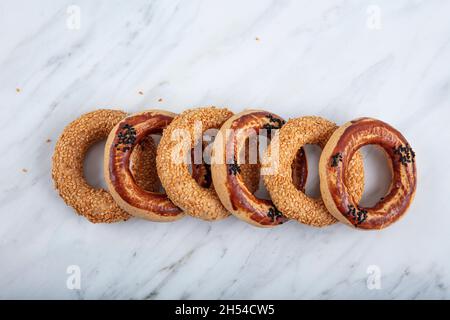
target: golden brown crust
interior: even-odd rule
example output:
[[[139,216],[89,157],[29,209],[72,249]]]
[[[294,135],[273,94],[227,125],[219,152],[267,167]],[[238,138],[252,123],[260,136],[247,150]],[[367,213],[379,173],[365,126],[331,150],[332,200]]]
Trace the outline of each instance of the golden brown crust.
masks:
[[[264,181],[274,203],[287,217],[312,226],[321,227],[335,223],[336,219],[329,213],[322,199],[316,199],[308,197],[304,192],[297,189],[293,183],[292,174],[292,163],[296,154],[300,148],[307,144],[315,144],[323,148],[332,134],[338,127],[333,123],[325,119],[318,117],[303,117],[289,120],[279,131],[278,135],[274,137],[273,143],[278,144],[279,154],[279,164],[277,172],[272,175],[268,175],[264,176]],[[361,155],[357,153],[351,163],[347,172],[346,185],[348,185],[351,193],[354,198],[359,200],[362,196],[364,188],[364,175],[363,164]],[[269,157],[271,151],[270,145],[265,157]]]
[[[77,213],[84,216],[90,221],[94,223],[109,223],[126,220],[131,216],[122,210],[115,202],[109,193],[103,189],[94,188],[87,183],[84,177],[83,166],[85,155],[90,146],[97,142],[106,138],[113,127],[126,116],[126,113],[116,110],[100,110],[90,112],[83,115],[65,127],[63,132],[56,143],[52,161],[52,177],[56,188],[66,204],[74,208]],[[137,177],[146,176],[151,173],[143,172],[148,169],[138,164],[134,169],[134,175]],[[146,155],[142,152],[136,154],[137,159]],[[154,146],[148,150],[154,153]],[[153,188],[152,184],[148,184],[147,188]]]
[[[212,174],[214,186],[218,195],[225,207],[237,217],[247,222],[259,227],[269,227],[281,224],[287,220],[273,204],[271,200],[260,199],[255,196],[246,181],[244,174],[247,166],[253,164],[248,164],[250,150],[248,146],[249,137],[257,138],[263,129],[276,129],[268,132],[272,133],[284,124],[284,120],[278,116],[272,113],[260,110],[248,110],[235,115],[226,121],[221,128],[213,146],[213,153]],[[294,169],[299,171],[302,175],[296,182],[303,183],[306,181],[306,159],[301,151],[299,154],[304,160],[303,165],[295,166]],[[245,161],[239,160],[243,153],[246,155]],[[301,190],[305,185],[298,185]]]
[[[104,167],[104,175],[110,192],[114,199],[121,208],[131,214],[149,220],[162,222],[175,220],[181,218],[183,214],[182,210],[172,203],[164,193],[152,192],[147,191],[138,185],[130,170],[130,159],[132,152],[141,142],[152,134],[161,133],[164,128],[172,121],[175,114],[159,110],[148,110],[148,111],[137,113],[127,117],[118,123],[111,131],[105,146]]]
[[[372,118],[361,118],[347,123],[334,132],[322,153],[319,165],[321,194],[329,211],[339,220],[353,227],[366,230],[385,228],[399,219],[405,214],[414,197],[417,181],[415,159],[415,153],[401,133],[386,123]],[[358,205],[359,201],[352,196],[347,189],[347,184],[342,182],[350,160],[358,149],[367,144],[378,145],[384,149],[386,154],[391,161],[392,166],[393,180],[388,194],[384,197],[374,206],[370,208],[363,208]]]
[[[162,184],[167,194],[172,201],[190,215],[206,220],[218,220],[226,217],[230,214],[222,205],[213,187],[207,188],[202,188],[191,175],[189,171],[189,165],[184,161],[190,154],[193,147],[199,143],[201,138],[195,130],[195,125],[202,124],[202,133],[209,129],[213,128],[218,129],[233,113],[226,109],[220,109],[213,107],[206,107],[187,110],[175,118],[169,126],[164,131],[159,145],[157,151],[157,170]],[[184,140],[183,134],[190,135]],[[179,143],[182,141],[186,143]]]

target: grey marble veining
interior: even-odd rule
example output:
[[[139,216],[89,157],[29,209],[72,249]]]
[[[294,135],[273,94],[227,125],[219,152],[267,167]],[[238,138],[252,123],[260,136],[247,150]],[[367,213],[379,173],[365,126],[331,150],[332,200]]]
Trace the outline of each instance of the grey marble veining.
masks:
[[[450,216],[449,193],[450,89],[450,1],[387,1],[142,1],[4,1],[0,4],[0,96],[2,145],[0,194],[0,298],[126,299],[265,298],[303,299],[450,298]],[[308,115],[319,115],[341,124],[359,116],[371,116],[387,121],[404,133],[417,153],[419,183],[415,201],[404,219],[385,230],[377,232],[360,232],[339,224],[320,230],[293,222],[272,229],[257,229],[232,217],[219,222],[209,223],[188,217],[174,223],[162,224],[135,219],[114,225],[92,225],[68,208],[53,189],[50,173],[54,144],[65,125],[83,113],[102,107],[122,108],[129,113],[155,107],[176,112],[201,105],[229,106],[234,112],[251,107],[271,110],[286,118]],[[101,145],[89,155],[90,181],[101,186]],[[67,283],[69,266],[77,266],[81,273],[80,289],[69,290]],[[374,267],[379,271],[380,289],[367,285]],[[377,178],[377,172],[368,172],[368,176]],[[77,26],[77,9],[81,24]]]

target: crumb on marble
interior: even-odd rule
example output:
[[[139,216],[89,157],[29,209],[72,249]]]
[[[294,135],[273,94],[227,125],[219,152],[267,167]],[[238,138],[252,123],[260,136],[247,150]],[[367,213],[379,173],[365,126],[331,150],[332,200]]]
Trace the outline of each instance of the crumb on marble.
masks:
[[[49,137],[46,141],[46,143],[50,143],[52,141]]]
[[[255,37],[256,42],[257,41],[260,41],[260,38],[259,37]]]
[[[24,173],[27,173],[28,171],[28,169],[24,168],[22,168],[22,172]]]
[[[163,100],[164,99],[160,98],[159,97],[158,102],[162,102]]]
[[[19,93],[21,92],[21,89],[20,88],[16,88],[16,92]]]
[[[143,95],[143,91],[138,91],[138,93],[139,95]]]

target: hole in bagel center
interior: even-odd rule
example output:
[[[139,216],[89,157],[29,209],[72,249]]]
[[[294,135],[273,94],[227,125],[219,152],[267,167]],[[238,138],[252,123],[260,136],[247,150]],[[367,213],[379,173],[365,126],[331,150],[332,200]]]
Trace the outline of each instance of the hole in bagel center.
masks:
[[[206,163],[203,161],[200,163],[194,163],[192,158],[191,156],[191,161],[188,165],[188,170],[192,177],[200,187],[205,188],[205,189],[210,188],[211,184],[212,184],[211,171],[210,165]],[[193,152],[193,149],[190,151]]]
[[[83,167],[83,172],[85,179],[89,185],[95,188],[100,188],[107,189],[106,182],[104,181],[103,170],[103,161],[104,151],[106,140],[102,140],[94,144],[88,149],[84,160]]]
[[[257,197],[258,199],[262,199],[271,200],[270,195],[263,181],[263,177],[261,176],[258,183],[257,188],[257,189],[254,193],[255,197]],[[249,183],[246,183],[246,184],[248,188]]]
[[[378,203],[382,197],[384,197],[389,191],[392,178],[392,173],[389,161],[385,152],[381,147],[374,145],[368,145],[363,147],[359,150],[362,154],[364,161],[364,172],[365,186],[363,196],[359,204],[360,206],[368,208],[372,207]]]
[[[307,144],[303,146],[306,155],[308,171],[307,176],[305,188],[305,194],[310,197],[315,199],[320,198],[321,194],[320,193],[320,186],[319,173],[318,166],[320,157],[322,150],[320,146],[313,144]]]
[[[151,134],[144,139],[140,144],[141,145],[135,147],[130,158],[130,171],[134,178],[137,185],[147,191],[153,192],[164,193],[164,189],[163,189],[156,170],[156,149],[159,143],[161,138],[161,134]],[[137,156],[140,156],[140,166],[138,163],[134,170],[132,169],[134,164],[134,160],[138,160]],[[141,170],[141,172],[134,172],[137,170]],[[140,152],[140,154],[135,154],[135,152]],[[149,149],[153,147],[153,150]]]

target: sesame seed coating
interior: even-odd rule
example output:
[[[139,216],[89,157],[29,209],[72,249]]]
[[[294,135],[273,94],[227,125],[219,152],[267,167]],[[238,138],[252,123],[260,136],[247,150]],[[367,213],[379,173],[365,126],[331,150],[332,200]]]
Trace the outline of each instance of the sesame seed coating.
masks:
[[[213,107],[205,107],[201,108],[191,109],[185,111],[175,118],[171,123],[164,131],[159,145],[157,149],[157,171],[163,186],[169,198],[179,207],[192,216],[207,220],[217,220],[227,217],[230,213],[224,208],[217,195],[213,187],[207,188],[201,188],[189,172],[189,165],[183,161],[174,161],[174,157],[181,159],[185,159],[190,153],[192,148],[200,142],[201,137],[194,135],[194,127],[195,123],[201,123],[202,127],[202,132],[213,128],[218,129],[228,118],[232,116],[232,112],[226,109],[221,109]],[[176,134],[180,129],[189,133],[188,143],[180,148],[180,137]]]
[[[147,191],[154,192],[158,192],[160,187],[160,182],[159,178],[157,174],[156,165],[156,145],[152,137],[148,136],[139,144],[135,147],[131,155],[130,160],[130,168],[135,180],[136,184],[143,189]]]
[[[109,223],[127,220],[131,216],[119,208],[107,190],[90,186],[84,178],[83,164],[86,153],[93,144],[106,138],[113,127],[127,115],[124,111],[101,109],[83,115],[65,127],[55,146],[52,162],[52,176],[55,187],[66,204],[74,208],[77,213],[86,217],[92,223]],[[133,171],[137,180],[141,181],[149,176],[155,175],[155,168],[136,160]],[[140,159],[146,153],[154,154],[156,148],[150,145],[149,151],[138,150],[133,158]],[[154,182],[148,181],[145,187],[152,189]]]
[[[335,223],[337,220],[330,214],[321,198],[316,199],[308,197],[305,193],[296,189],[292,181],[292,170],[291,165],[298,149],[306,144],[314,144],[318,145],[323,149],[331,135],[338,127],[333,123],[320,117],[302,117],[290,120],[279,130],[279,134],[275,138],[279,144],[279,165],[278,170],[275,174],[264,176],[264,182],[274,203],[283,214],[302,223],[318,227],[326,226]],[[350,162],[346,177],[345,183],[349,188],[350,194],[358,201],[361,199],[364,188],[364,174],[362,156],[358,151]],[[265,156],[266,157],[270,156],[270,145]]]

